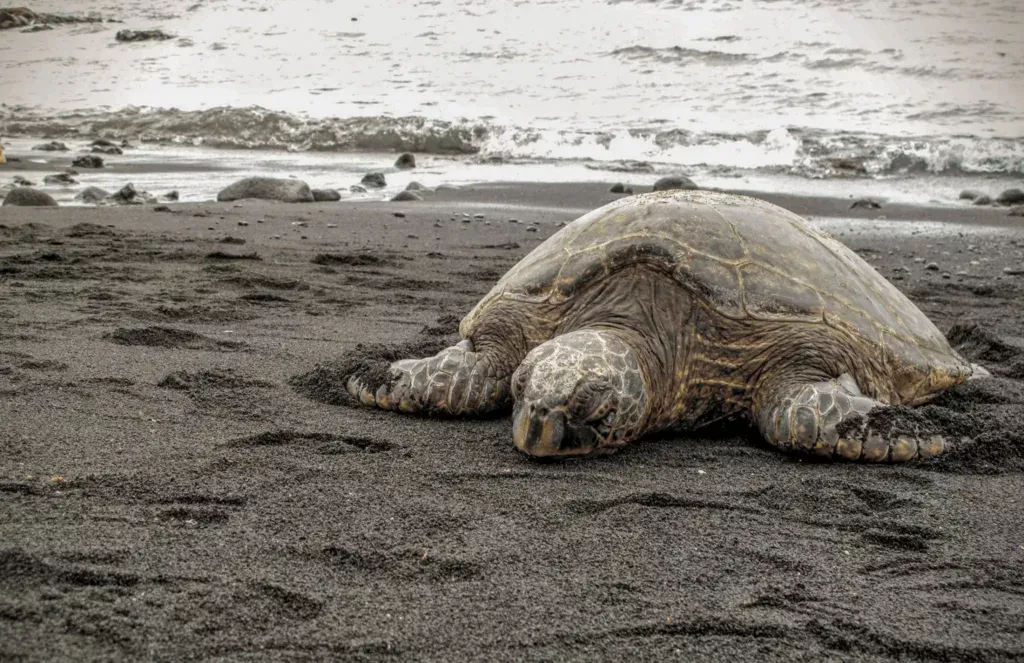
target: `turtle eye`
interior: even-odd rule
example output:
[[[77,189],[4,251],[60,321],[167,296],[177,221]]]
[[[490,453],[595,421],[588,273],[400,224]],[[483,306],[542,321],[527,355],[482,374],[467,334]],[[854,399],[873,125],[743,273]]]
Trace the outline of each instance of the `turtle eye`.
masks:
[[[511,385],[512,395],[515,400],[520,400],[525,392],[526,388],[527,371],[520,369],[515,372],[512,378]]]
[[[596,422],[605,418],[614,410],[615,404],[610,388],[598,385],[584,384],[577,389],[570,406],[571,411],[577,419],[590,423]]]

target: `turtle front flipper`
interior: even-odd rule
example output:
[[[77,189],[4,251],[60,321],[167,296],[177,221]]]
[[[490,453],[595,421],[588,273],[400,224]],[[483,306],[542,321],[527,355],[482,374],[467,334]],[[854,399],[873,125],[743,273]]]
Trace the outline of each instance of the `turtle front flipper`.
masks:
[[[874,409],[891,407],[863,395],[852,376],[845,374],[836,379],[814,382],[792,382],[770,387],[771,391],[756,403],[754,413],[759,429],[770,444],[784,451],[808,454],[826,459],[841,459],[864,462],[902,462],[935,456],[949,449],[948,441],[938,435],[903,435],[888,431],[876,431],[871,428],[870,421],[876,419]]]
[[[452,347],[446,348],[433,357],[400,360],[384,366],[369,366],[349,376],[346,383],[347,391],[365,405],[412,414],[437,414],[455,416],[488,414],[506,407],[509,401],[511,371],[501,369],[498,362],[486,353],[476,353],[470,340],[464,340]]]

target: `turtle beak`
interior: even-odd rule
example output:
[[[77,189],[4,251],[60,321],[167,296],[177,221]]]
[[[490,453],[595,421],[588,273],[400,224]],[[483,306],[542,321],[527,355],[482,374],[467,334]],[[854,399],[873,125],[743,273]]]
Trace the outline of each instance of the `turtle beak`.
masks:
[[[549,410],[537,407],[529,403],[517,402],[514,407],[513,422],[513,439],[516,447],[527,454],[536,457],[552,457],[589,454],[595,449],[597,436],[586,426],[576,426],[569,422],[563,410]]]

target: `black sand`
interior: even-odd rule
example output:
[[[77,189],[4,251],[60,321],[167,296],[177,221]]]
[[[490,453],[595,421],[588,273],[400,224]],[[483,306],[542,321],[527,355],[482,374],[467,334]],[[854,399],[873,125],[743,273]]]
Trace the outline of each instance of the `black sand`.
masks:
[[[804,214],[863,218],[857,227],[836,223],[833,232],[894,281],[945,331],[998,377],[966,384],[905,421],[973,434],[974,445],[943,460],[898,467],[815,464],[777,454],[743,426],[651,439],[613,457],[562,463],[535,463],[512,450],[509,420],[449,421],[417,419],[309,399],[290,385],[300,375],[318,399],[332,401],[329,371],[308,375],[317,364],[345,357],[361,342],[428,348],[449,341],[456,322],[510,265],[567,221],[614,198],[603,185],[514,185],[441,193],[422,203],[188,204],[160,214],[148,207],[119,209],[0,209],[0,660],[451,660],[1008,661],[1024,658],[1024,357],[1024,278],[1002,272],[1024,266],[1024,234],[1002,210],[898,208],[847,211],[849,201],[767,197]],[[964,222],[930,235],[905,219]]]

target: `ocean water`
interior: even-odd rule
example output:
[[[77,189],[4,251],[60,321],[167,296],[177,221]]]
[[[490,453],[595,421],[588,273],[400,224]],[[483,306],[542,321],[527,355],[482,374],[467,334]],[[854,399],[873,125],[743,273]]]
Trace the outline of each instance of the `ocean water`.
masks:
[[[1024,7],[1019,0],[539,0],[289,0],[79,0],[74,3],[44,1],[32,4],[34,11],[96,15],[122,22],[64,25],[34,33],[0,32],[0,131],[6,146],[45,137],[84,141],[88,137],[129,138],[138,148],[130,159],[171,159],[196,166],[176,179],[186,197],[206,197],[221,181],[188,173],[274,170],[342,186],[356,182],[361,171],[390,164],[396,150],[420,153],[420,181],[615,179],[647,184],[662,173],[685,172],[706,186],[767,187],[801,193],[854,192],[916,202],[947,201],[970,184],[994,191],[1024,180]],[[160,42],[117,44],[113,35],[123,29],[162,29],[176,38]]]

